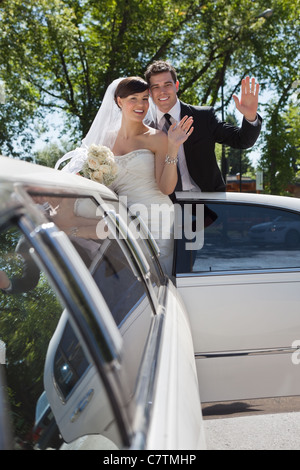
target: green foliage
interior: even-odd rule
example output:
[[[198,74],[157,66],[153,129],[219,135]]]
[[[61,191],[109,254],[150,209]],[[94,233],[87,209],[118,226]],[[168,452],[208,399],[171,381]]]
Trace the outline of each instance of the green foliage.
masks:
[[[228,164],[228,174],[231,175],[241,174],[243,175],[250,174],[254,172],[251,162],[247,153],[247,151],[241,149],[237,149],[228,147],[226,149],[226,156]],[[234,125],[238,125],[235,116],[231,114],[227,116],[226,122],[230,123]]]
[[[280,113],[279,110],[278,102],[271,102],[267,110],[267,119],[265,135],[265,141],[263,149],[263,156],[260,162],[260,166],[264,171],[265,187],[266,191],[272,194],[286,194],[289,183],[295,183],[299,182],[300,154],[300,126],[299,105],[291,103],[285,112]]]
[[[55,142],[52,142],[44,146],[44,148],[40,150],[35,153],[35,162],[40,165],[51,167],[53,168],[58,159],[66,153],[74,149],[74,145],[67,141],[61,140],[59,144]]]
[[[36,288],[26,293],[15,295],[4,294],[0,290],[0,339],[6,343],[7,351],[7,378],[10,402],[13,414],[14,427],[18,435],[27,436],[32,429],[36,403],[43,390],[43,380],[44,362],[48,345],[61,314],[62,308],[43,274],[41,274],[39,282]],[[0,269],[5,271],[9,277],[21,275],[23,264],[21,257],[16,255],[15,248],[20,237],[20,233],[15,229],[10,229],[6,234],[0,234]]]

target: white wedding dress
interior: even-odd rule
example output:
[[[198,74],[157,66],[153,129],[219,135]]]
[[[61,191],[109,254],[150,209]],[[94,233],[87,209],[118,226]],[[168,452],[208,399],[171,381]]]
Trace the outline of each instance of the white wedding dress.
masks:
[[[158,187],[156,182],[154,168],[154,155],[149,149],[140,149],[121,156],[115,156],[115,160],[118,167],[118,171],[117,178],[110,186],[124,201],[133,213],[140,216],[146,224],[154,237],[160,250],[160,261],[165,272],[171,277],[173,254],[173,233],[174,207],[169,197],[161,192]]]

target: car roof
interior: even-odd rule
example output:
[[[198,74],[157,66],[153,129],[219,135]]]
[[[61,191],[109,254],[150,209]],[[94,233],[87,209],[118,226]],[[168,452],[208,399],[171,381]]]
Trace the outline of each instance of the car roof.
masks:
[[[230,192],[217,192],[213,193],[195,192],[176,192],[177,201],[190,201],[197,200],[205,202],[220,202],[256,204],[270,206],[274,206],[291,210],[300,211],[300,199],[295,197],[280,196],[254,193]]]
[[[15,183],[33,184],[39,186],[43,184],[51,186],[63,187],[67,189],[72,188],[97,191],[100,196],[117,199],[115,193],[103,185],[83,177],[40,165],[23,161],[15,158],[0,156],[0,180],[9,181]],[[188,201],[197,200],[202,201],[238,203],[248,203],[280,207],[292,210],[300,211],[300,199],[295,197],[279,196],[253,193],[231,192],[216,192],[212,193],[196,192],[176,192],[177,201]]]
[[[4,156],[0,156],[0,180],[8,181],[14,183],[19,183],[32,184],[38,186],[42,184],[60,187],[62,186],[67,189],[73,188],[96,191],[103,197],[113,198],[116,199],[117,197],[113,191],[103,185],[83,177],[40,165],[23,161],[18,159]]]

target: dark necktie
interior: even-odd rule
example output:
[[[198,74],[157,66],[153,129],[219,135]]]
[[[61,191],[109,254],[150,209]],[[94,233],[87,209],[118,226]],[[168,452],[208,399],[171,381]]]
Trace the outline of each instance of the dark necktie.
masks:
[[[165,115],[164,113],[165,122],[162,129],[164,131],[162,132],[168,133],[169,128],[172,124],[171,121],[170,117],[171,118],[170,114],[166,113]]]

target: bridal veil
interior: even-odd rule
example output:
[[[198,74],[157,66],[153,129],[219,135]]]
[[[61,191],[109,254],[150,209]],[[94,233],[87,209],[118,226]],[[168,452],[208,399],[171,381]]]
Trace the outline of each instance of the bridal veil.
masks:
[[[114,99],[116,89],[118,85],[125,77],[114,80],[109,86],[106,91],[100,107],[92,124],[86,136],[82,141],[81,146],[67,153],[56,162],[55,169],[58,169],[62,162],[70,160],[68,164],[63,167],[62,170],[69,173],[77,173],[81,170],[85,160],[86,160],[88,148],[93,144],[106,146],[112,149],[119,130],[121,126],[122,114]],[[149,110],[144,121],[148,125],[154,122],[154,118],[155,114],[154,109],[155,105],[153,104],[151,99],[149,99]]]

